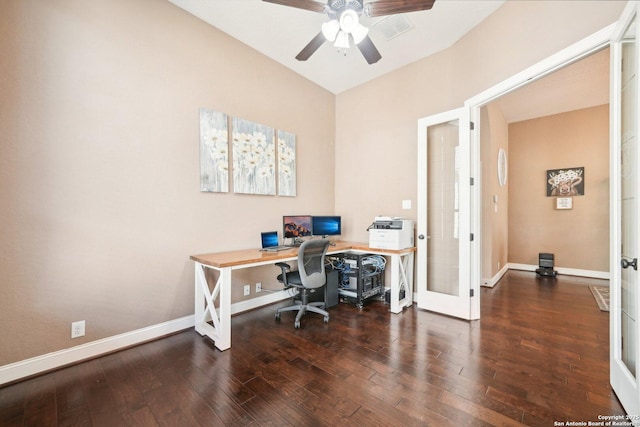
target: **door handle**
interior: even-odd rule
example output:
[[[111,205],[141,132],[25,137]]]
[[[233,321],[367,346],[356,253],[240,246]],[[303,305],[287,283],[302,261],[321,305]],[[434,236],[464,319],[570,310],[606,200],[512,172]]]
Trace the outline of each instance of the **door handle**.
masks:
[[[637,258],[635,258],[631,261],[626,260],[628,259],[623,258],[621,261],[621,266],[624,270],[625,269],[631,266],[635,270],[637,271]]]
[[[418,239],[423,240],[424,240],[425,236],[422,234],[421,233],[418,237]]]

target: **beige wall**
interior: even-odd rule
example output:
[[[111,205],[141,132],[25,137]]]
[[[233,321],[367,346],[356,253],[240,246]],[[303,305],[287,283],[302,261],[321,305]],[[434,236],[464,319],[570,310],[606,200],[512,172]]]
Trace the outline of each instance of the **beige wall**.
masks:
[[[259,231],[279,227],[281,214],[331,212],[344,215],[345,238],[367,240],[366,228],[377,214],[416,217],[416,119],[463,105],[464,100],[615,21],[624,2],[509,2],[451,48],[336,97],[163,0],[7,0],[0,3],[0,270],[1,365],[187,315],[193,312],[193,266],[189,254],[255,246]],[[199,193],[198,107],[206,107],[296,133],[298,140],[298,197],[291,198]],[[86,319],[87,337],[70,341],[70,322]],[[412,210],[400,210],[403,198],[414,201]],[[272,268],[263,277],[272,277]]]
[[[503,6],[450,48],[358,87],[342,93],[336,97],[336,211],[343,214],[350,213],[346,230],[349,239],[361,241],[367,239],[366,228],[376,215],[397,215],[416,220],[417,174],[417,119],[463,106],[465,100],[479,93],[616,21],[626,2],[608,1],[507,1]],[[401,210],[402,199],[414,200],[411,210]]]
[[[508,262],[508,222],[509,200],[509,178],[504,186],[500,186],[497,173],[498,155],[499,150],[503,149],[507,154],[508,160],[509,144],[508,125],[499,107],[495,102],[481,108],[481,130],[482,192],[482,221],[483,229],[482,274],[483,282],[490,282]]]
[[[0,365],[193,314],[193,265],[190,254],[259,246],[259,231],[281,228],[282,214],[334,212],[334,95],[163,0],[10,0],[0,2],[0,145]],[[198,108],[207,107],[297,134],[298,197],[287,197],[200,193],[199,188],[199,127]],[[70,340],[70,323],[86,319],[86,337]],[[265,268],[260,278],[266,286],[275,281],[276,267]]]
[[[615,22],[624,8],[625,2],[603,1],[507,1],[504,5],[450,48],[336,96],[336,212],[348,215],[347,239],[363,241],[367,239],[366,228],[376,215],[402,216],[416,221],[417,193],[417,119],[463,106],[464,101]],[[412,210],[401,209],[403,199],[413,199]],[[414,289],[424,287],[425,283],[416,282]]]
[[[556,267],[609,272],[609,126],[608,104],[596,107],[509,124],[509,169],[514,172],[510,173],[509,210],[509,262],[538,265],[538,252],[550,252],[555,254]],[[573,197],[573,210],[555,210],[556,197],[546,197],[546,171],[552,169],[585,166],[585,195]]]

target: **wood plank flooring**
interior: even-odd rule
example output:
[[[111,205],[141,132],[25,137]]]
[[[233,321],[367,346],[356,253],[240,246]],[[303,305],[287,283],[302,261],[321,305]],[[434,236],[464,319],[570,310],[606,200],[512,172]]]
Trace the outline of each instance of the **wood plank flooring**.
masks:
[[[232,348],[222,353],[192,330],[0,388],[0,426],[188,426],[192,425],[359,426],[553,426],[555,421],[598,421],[598,415],[625,414],[609,386],[608,343],[608,313],[600,311],[587,286],[607,281],[561,276],[556,279],[536,279],[532,273],[510,271],[494,289],[481,289],[481,321],[468,322],[412,308],[397,315],[390,314],[386,304],[375,301],[360,310],[344,303],[330,309],[331,321],[326,325],[319,315],[310,314],[303,318],[301,330],[293,327],[294,313],[284,313],[280,322],[273,320],[276,304],[233,317]]]

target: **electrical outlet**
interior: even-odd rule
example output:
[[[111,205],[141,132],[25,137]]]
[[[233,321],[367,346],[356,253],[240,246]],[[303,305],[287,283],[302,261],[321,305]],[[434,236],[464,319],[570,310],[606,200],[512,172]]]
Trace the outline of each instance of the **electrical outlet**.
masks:
[[[255,292],[258,293],[262,291],[262,286],[261,282],[257,282],[255,285]]]
[[[71,325],[71,338],[76,338],[81,337],[85,335],[85,321],[83,320],[81,321],[73,322]]]
[[[248,284],[244,286],[244,296],[246,296],[250,295],[250,287],[251,289],[250,284],[249,286]]]

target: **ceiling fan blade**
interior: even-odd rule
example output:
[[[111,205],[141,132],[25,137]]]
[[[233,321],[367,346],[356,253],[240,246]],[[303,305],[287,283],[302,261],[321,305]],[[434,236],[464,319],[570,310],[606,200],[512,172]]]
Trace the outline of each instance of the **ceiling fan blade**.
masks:
[[[360,51],[368,63],[369,64],[373,64],[377,62],[381,59],[381,55],[373,43],[369,36],[366,36],[357,46]]]
[[[300,61],[306,61],[326,40],[321,30],[321,32],[312,39],[298,54],[295,58]]]
[[[366,15],[370,17],[374,17],[390,15],[417,11],[428,10],[432,8],[436,0],[373,0],[365,4],[364,10]]]
[[[312,0],[262,0],[265,2],[277,4],[297,8],[317,12],[324,12],[327,2],[319,2]]]

